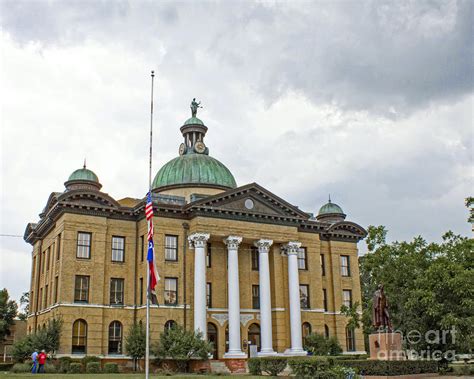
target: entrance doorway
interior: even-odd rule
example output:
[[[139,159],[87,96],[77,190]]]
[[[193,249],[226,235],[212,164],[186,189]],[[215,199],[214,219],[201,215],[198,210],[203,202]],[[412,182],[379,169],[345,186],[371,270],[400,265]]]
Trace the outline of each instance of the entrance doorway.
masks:
[[[212,355],[212,359],[218,359],[218,334],[217,327],[212,323],[208,323],[207,326],[207,331],[208,341],[212,343],[213,345],[213,349],[211,353]]]
[[[252,345],[256,345],[257,347],[257,351],[260,351],[261,345],[260,338],[260,327],[258,324],[254,323],[255,324],[251,324],[248,330],[248,340]]]

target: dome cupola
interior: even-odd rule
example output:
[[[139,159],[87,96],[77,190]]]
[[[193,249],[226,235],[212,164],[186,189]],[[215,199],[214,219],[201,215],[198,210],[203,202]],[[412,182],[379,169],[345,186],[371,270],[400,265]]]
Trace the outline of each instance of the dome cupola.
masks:
[[[69,177],[68,180],[64,183],[66,190],[85,189],[100,190],[102,186],[99,181],[97,175],[92,171],[86,168],[86,162],[84,161],[83,168],[75,170]]]
[[[329,222],[333,223],[335,222],[342,221],[346,218],[346,214],[345,214],[340,206],[332,202],[330,196],[328,202],[320,208],[317,216],[316,217],[318,221]]]
[[[179,146],[179,156],[166,163],[158,172],[155,177],[152,184],[152,188],[154,192],[163,192],[171,189],[184,188],[192,188],[197,187],[214,189],[219,191],[235,188],[236,184],[234,177],[227,167],[219,161],[209,155],[209,148],[204,144],[204,139],[208,129],[203,122],[203,121],[196,117],[197,109],[202,107],[194,98],[191,104],[192,117],[185,121],[180,130],[185,141]]]

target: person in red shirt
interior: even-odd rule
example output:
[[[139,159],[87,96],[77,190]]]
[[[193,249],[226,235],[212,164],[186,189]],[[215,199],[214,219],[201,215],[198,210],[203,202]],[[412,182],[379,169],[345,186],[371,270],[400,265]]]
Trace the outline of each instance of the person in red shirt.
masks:
[[[42,350],[40,354],[38,356],[38,360],[39,366],[38,373],[45,373],[44,368],[47,358],[47,356],[45,352],[45,350]]]

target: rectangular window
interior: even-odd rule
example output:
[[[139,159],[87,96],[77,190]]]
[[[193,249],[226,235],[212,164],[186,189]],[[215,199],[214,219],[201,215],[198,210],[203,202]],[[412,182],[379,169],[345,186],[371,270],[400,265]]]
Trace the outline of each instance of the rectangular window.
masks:
[[[300,248],[298,251],[298,269],[301,270],[307,270],[307,253],[306,248]]]
[[[33,258],[32,273],[32,278],[36,277],[35,276],[36,268],[36,257]]]
[[[257,271],[259,270],[259,257],[258,248],[254,246],[252,246],[251,249],[251,266],[252,270]]]
[[[166,235],[165,238],[165,260],[168,261],[177,261],[178,259],[178,237],[173,235]]]
[[[205,283],[207,284],[206,289],[206,294],[207,306],[208,308],[212,308],[212,284],[210,283]]]
[[[56,256],[56,260],[59,260],[60,258],[61,250],[60,252],[61,248],[61,236],[62,238],[61,232],[58,236],[57,242],[58,241],[57,245]]]
[[[58,301],[58,287],[59,283],[58,280],[58,276],[55,277],[54,286],[54,303],[55,305]]]
[[[350,290],[343,290],[343,305],[350,308],[351,306],[352,308],[352,291]]]
[[[350,260],[349,256],[343,255],[341,255],[341,275],[344,277],[349,277],[350,275]]]
[[[75,287],[74,302],[77,302],[88,303],[89,299],[89,287],[90,277],[88,276],[76,275],[75,278]]]
[[[45,268],[46,252],[47,251],[43,251],[43,253],[41,255],[41,259],[40,263],[41,269],[41,273],[44,273]]]
[[[48,292],[49,286],[47,285],[46,284],[45,289],[44,303],[44,307],[45,309],[48,305],[48,300],[49,290]]]
[[[144,260],[145,243],[145,237],[143,234],[140,238],[140,257],[142,263]]]
[[[165,305],[177,305],[178,302],[177,291],[178,282],[177,284],[177,278],[171,278],[167,277],[169,278],[165,278],[165,290],[164,295]]]
[[[91,249],[91,233],[85,232],[78,232],[77,247],[76,257],[78,258],[85,259],[90,259]]]
[[[48,247],[47,251],[46,262],[46,271],[49,271],[51,264],[51,247],[52,246]]]
[[[143,278],[140,278],[139,281],[139,288],[140,292],[139,299],[139,305],[143,305],[143,293],[144,289],[143,284]]]
[[[39,305],[39,310],[42,310],[43,306],[42,308],[43,300],[43,288],[40,288],[38,303]]]
[[[346,347],[347,351],[352,352],[350,351],[355,351],[355,336],[354,329],[346,327]]]
[[[259,285],[252,285],[252,308],[255,309],[260,309],[260,296]]]
[[[327,290],[323,288],[323,305],[324,311],[328,311],[327,296]]]
[[[112,236],[112,261],[115,262],[124,262],[125,244],[125,237],[116,236]]]
[[[211,262],[212,248],[211,243],[207,243],[206,258],[206,267],[209,268],[210,268],[212,263]]]
[[[320,258],[321,270],[322,276],[325,276],[326,275],[325,264],[325,256],[324,254],[320,254]]]
[[[309,293],[309,286],[303,284],[299,286],[300,288],[300,305],[302,309],[308,309],[310,308]]]
[[[110,304],[113,305],[123,305],[124,303],[124,279],[120,278],[111,278],[110,285]]]

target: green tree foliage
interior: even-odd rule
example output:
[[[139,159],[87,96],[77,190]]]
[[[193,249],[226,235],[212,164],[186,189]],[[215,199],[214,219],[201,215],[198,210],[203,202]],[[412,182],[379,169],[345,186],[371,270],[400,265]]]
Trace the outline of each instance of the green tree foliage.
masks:
[[[18,314],[19,319],[24,321],[26,320],[29,313],[29,292],[24,292],[21,297],[20,300],[20,306],[22,311],[19,313]]]
[[[58,319],[53,319],[48,322],[45,328],[38,330],[36,333],[28,335],[22,339],[14,343],[12,349],[12,355],[16,361],[21,361],[28,360],[33,352],[34,350],[39,351],[44,350],[48,353],[54,355],[59,348],[59,344],[62,326],[62,320]]]
[[[205,360],[209,359],[209,355],[212,351],[212,344],[203,339],[202,333],[197,333],[193,331],[188,331],[180,326],[176,325],[171,328],[161,333],[160,338],[157,344],[153,346],[153,353],[160,359],[172,359],[176,361],[179,370],[186,372],[191,358],[199,358]]]
[[[442,243],[427,243],[422,237],[416,237],[412,242],[394,242],[388,245],[385,239],[387,232],[383,226],[369,227],[367,242],[369,253],[360,258],[361,282],[364,314],[362,318],[365,333],[369,333],[371,329],[372,296],[378,284],[382,283],[389,302],[389,309],[394,329],[400,331],[406,337],[410,331],[413,337],[416,330],[424,337],[407,339],[407,348],[417,351],[425,350],[454,350],[458,353],[468,352],[474,348],[474,276],[474,240],[462,237],[449,232],[444,235]],[[454,329],[455,336],[446,332],[444,340],[436,338],[435,332],[438,331],[441,338],[442,332]]]
[[[342,353],[342,349],[335,337],[326,338],[324,335],[316,333],[310,333],[304,340],[304,349],[314,355],[320,356],[331,355],[337,355]]]
[[[10,328],[14,322],[14,318],[16,317],[18,308],[16,303],[14,300],[10,300],[8,292],[6,288],[0,290],[0,341],[3,341],[6,337],[10,335]]]
[[[146,332],[142,324],[136,323],[130,328],[128,335],[125,340],[125,349],[126,353],[134,359],[134,368],[136,371],[136,364],[137,360],[142,358],[145,356],[146,344]]]

